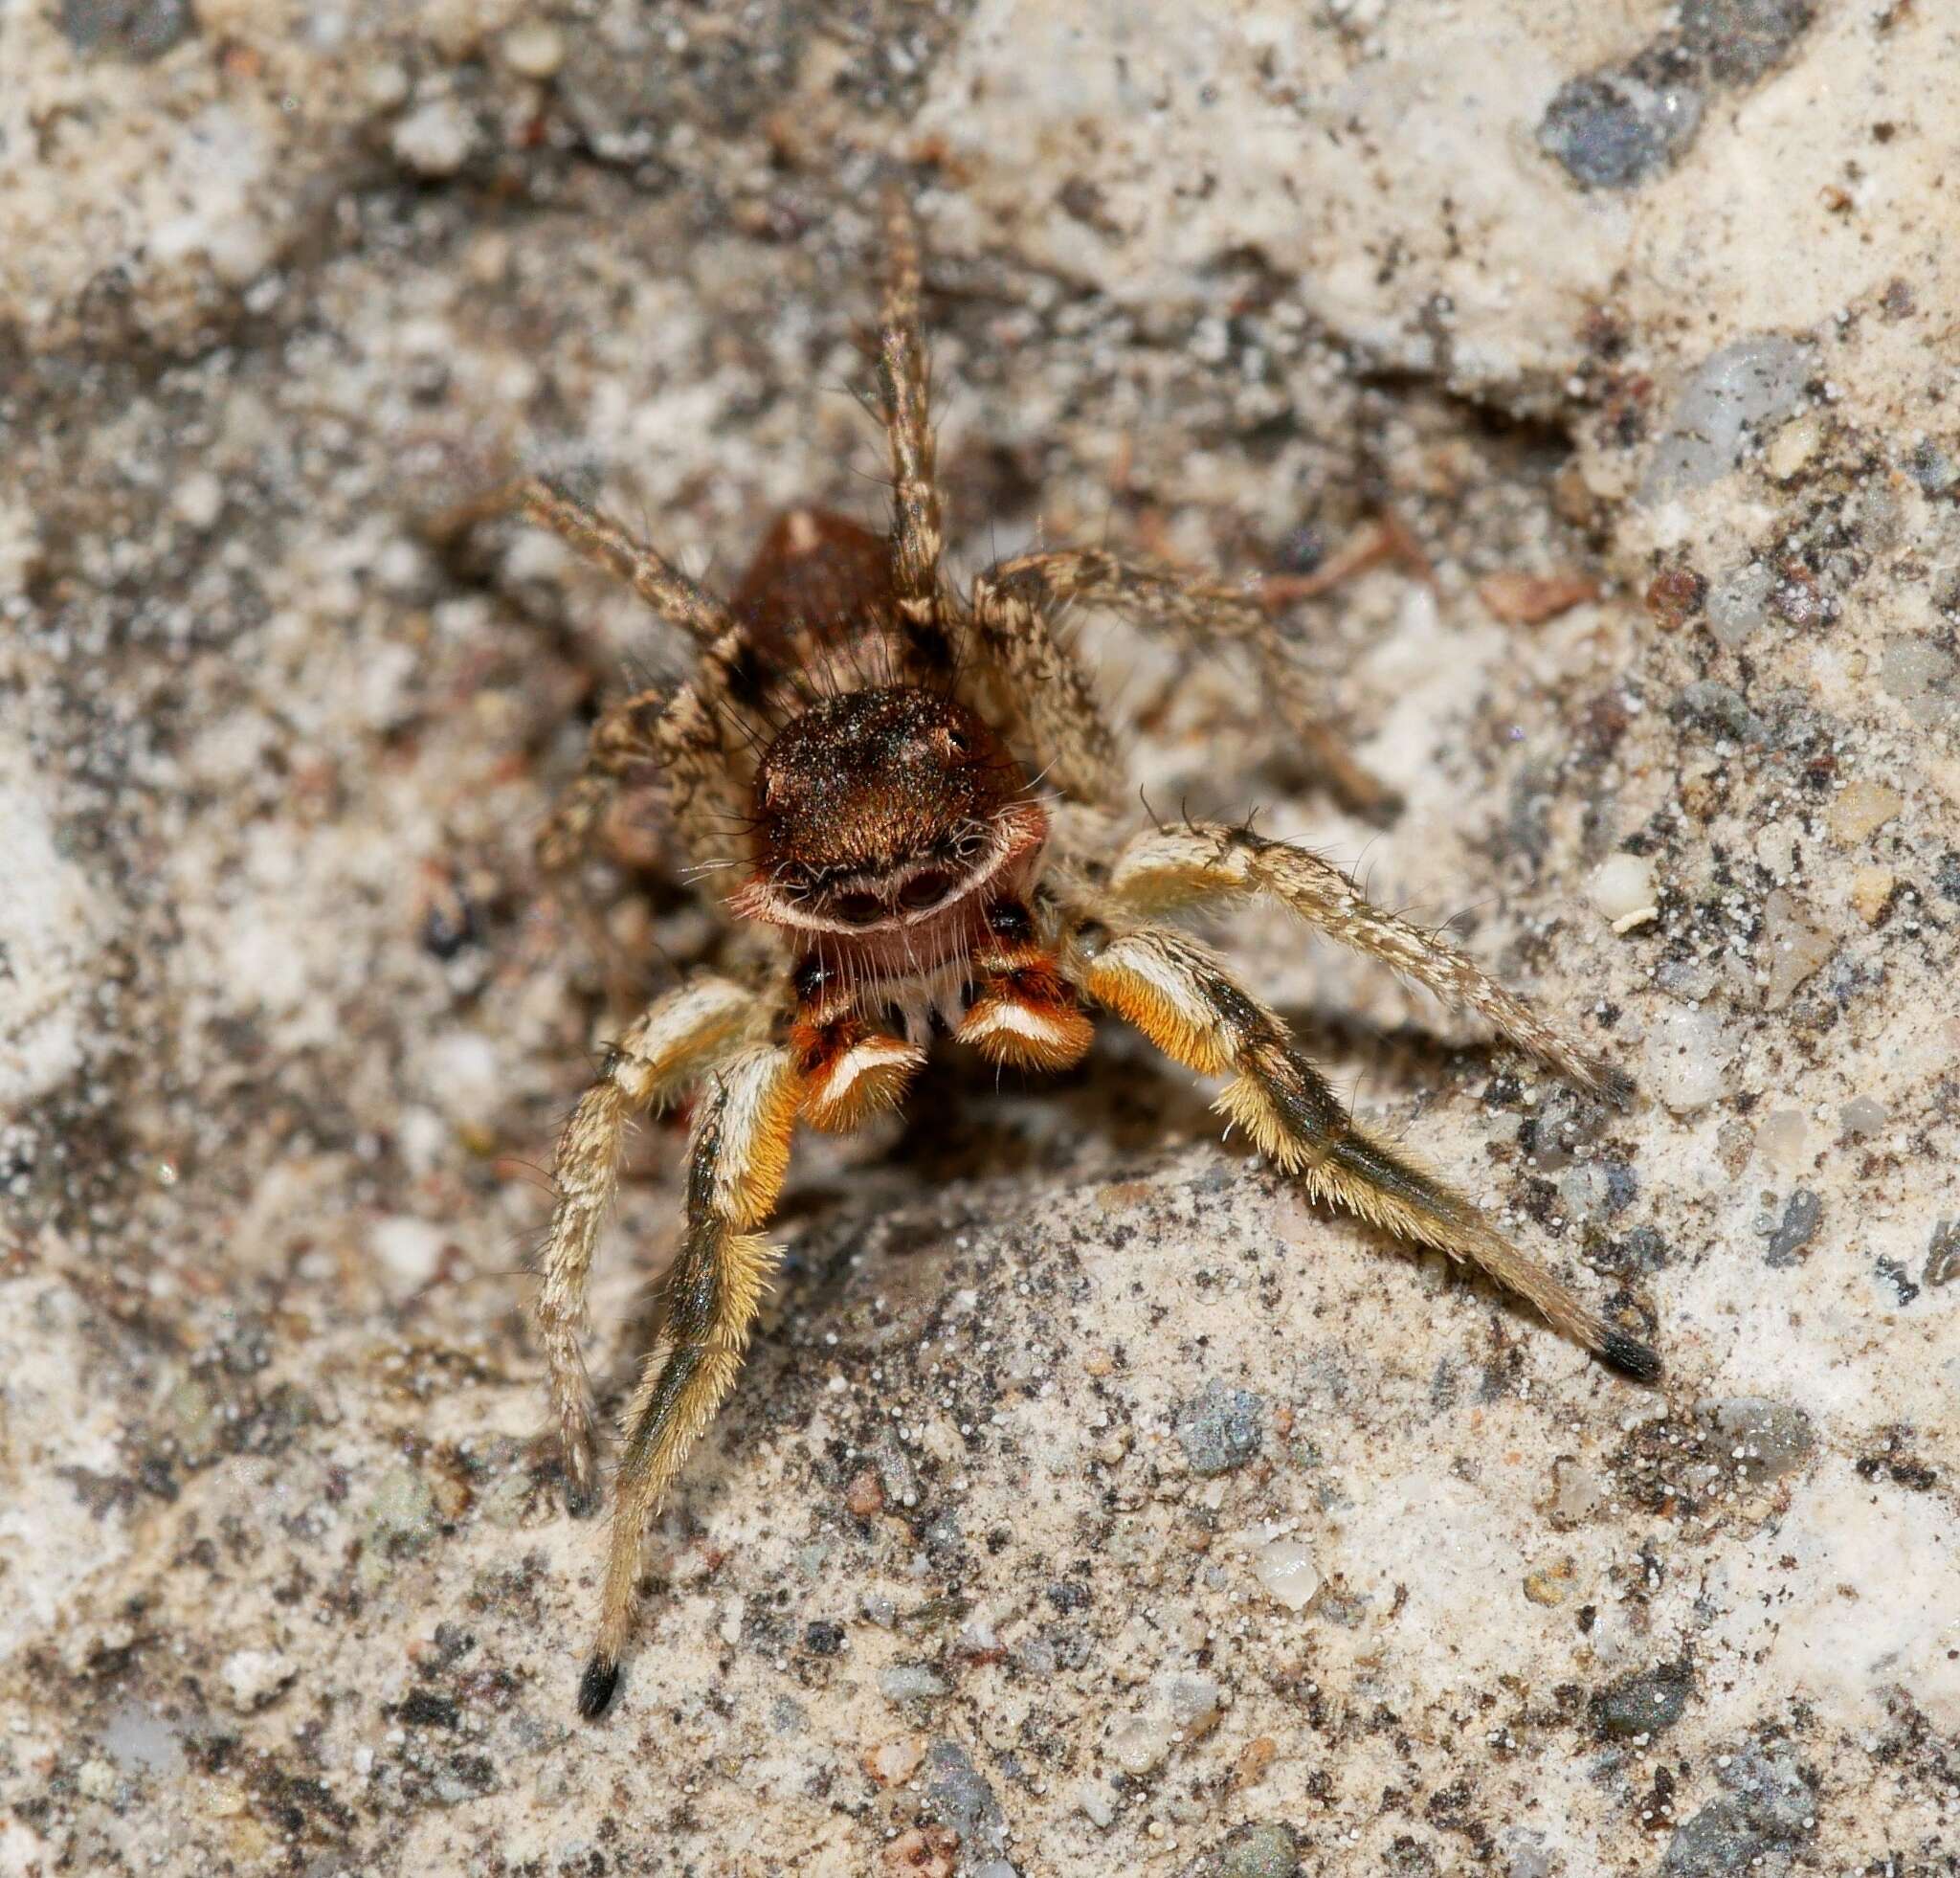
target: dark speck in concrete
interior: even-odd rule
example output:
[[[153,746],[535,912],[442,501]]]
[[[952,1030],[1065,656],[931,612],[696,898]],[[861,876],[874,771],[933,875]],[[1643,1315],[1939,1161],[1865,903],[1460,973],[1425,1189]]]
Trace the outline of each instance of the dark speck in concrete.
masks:
[[[189,0],[63,0],[59,17],[62,34],[78,52],[140,61],[154,60],[197,32],[197,25]]]
[[[1720,85],[1738,86],[1753,83],[1773,68],[1812,23],[1815,11],[1815,0],[1682,0],[1680,18],[1682,44],[1704,60],[1711,78]]]
[[[833,1657],[839,1653],[844,1643],[845,1634],[841,1625],[831,1621],[815,1621],[805,1625],[804,1645],[811,1654],[821,1657]]]
[[[1926,1287],[1938,1287],[1960,1278],[1960,1219],[1943,1218],[1936,1223],[1931,1236],[1921,1282]]]
[[[1263,1399],[1252,1392],[1230,1389],[1214,1380],[1197,1397],[1180,1406],[1174,1428],[1193,1473],[1214,1477],[1236,1468],[1258,1452],[1262,1442]]]
[[[1241,1826],[1227,1839],[1216,1867],[1217,1878],[1293,1878],[1299,1869],[1297,1844],[1290,1827],[1269,1823]]]
[[[1908,1277],[1904,1267],[1898,1261],[1881,1257],[1875,1263],[1875,1274],[1881,1281],[1891,1287],[1898,1304],[1902,1308],[1912,1304],[1920,1294],[1921,1287]]]
[[[933,1743],[927,1752],[923,1777],[925,1794],[940,1822],[958,1834],[969,1863],[982,1852],[1001,1853],[1007,1845],[1007,1827],[1003,1811],[989,1782],[975,1769],[966,1750],[956,1741],[944,1738]]]
[[[1638,1736],[1656,1736],[1680,1721],[1694,1683],[1690,1665],[1678,1660],[1628,1677],[1596,1693],[1592,1699],[1591,1711],[1594,1729],[1603,1739],[1629,1740]]]
[[[1701,93],[1686,83],[1662,83],[1659,88],[1629,71],[1605,71],[1570,79],[1556,92],[1538,127],[1538,145],[1585,188],[1627,189],[1667,168],[1691,140],[1701,120]]]

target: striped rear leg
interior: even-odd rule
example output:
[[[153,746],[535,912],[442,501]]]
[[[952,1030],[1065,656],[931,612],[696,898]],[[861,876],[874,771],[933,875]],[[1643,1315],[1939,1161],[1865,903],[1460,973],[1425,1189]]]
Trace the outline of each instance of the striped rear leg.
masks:
[[[1313,1198],[1332,1202],[1402,1238],[1482,1269],[1501,1286],[1535,1307],[1553,1327],[1615,1368],[1643,1382],[1658,1379],[1660,1364],[1654,1350],[1594,1312],[1548,1268],[1506,1239],[1479,1208],[1428,1171],[1359,1129],[1326,1082],[1299,1050],[1276,1015],[1236,986],[1214,952],[1174,928],[1141,926],[1116,932],[1086,921],[1063,936],[1062,972],[1089,996],[1133,1024],[1167,1054],[1201,1074],[1233,1076],[1216,1106]]]
[[[1375,819],[1389,817],[1398,806],[1398,797],[1356,761],[1324,722],[1307,678],[1295,661],[1266,605],[1256,593],[1221,581],[1197,579],[1119,559],[1101,550],[1068,549],[1020,555],[997,564],[976,579],[972,603],[976,623],[998,661],[1013,652],[1012,635],[1031,641],[1020,661],[1031,666],[1036,657],[1055,667],[1058,693],[1082,687],[1072,660],[1053,645],[1052,621],[1071,604],[1104,606],[1160,621],[1206,647],[1227,642],[1245,644],[1257,661],[1273,709],[1297,740],[1308,764],[1342,804]],[[1064,698],[1058,708],[1078,708]]]
[[[1379,960],[1451,1006],[1472,1009],[1506,1040],[1551,1066],[1591,1094],[1623,1107],[1634,1091],[1630,1077],[1592,1055],[1577,1036],[1538,1013],[1437,935],[1371,904],[1356,882],[1319,857],[1299,846],[1257,835],[1247,828],[1199,822],[1142,832],[1118,856],[1109,877],[1109,896],[1127,913],[1145,916],[1219,904],[1258,894],[1270,895],[1339,943]]]
[[[547,1362],[550,1401],[562,1449],[568,1511],[582,1517],[597,1505],[596,1437],[591,1386],[583,1353],[589,1276],[598,1235],[615,1195],[626,1129],[633,1116],[664,1105],[766,1022],[766,1013],[753,993],[726,979],[703,976],[657,1000],[618,1039],[601,1076],[581,1099],[560,1133],[554,1175],[557,1201],[542,1259],[536,1316]]]
[[[662,1332],[627,1411],[597,1640],[581,1677],[577,1706],[586,1720],[597,1719],[610,1705],[632,1623],[645,1531],[684,1460],[735,1382],[776,1252],[755,1230],[772,1211],[787,1171],[791,1136],[805,1088],[791,1048],[760,1043],[741,1051],[720,1068],[695,1127],[690,1152],[686,1220],[680,1250],[661,1282]]]

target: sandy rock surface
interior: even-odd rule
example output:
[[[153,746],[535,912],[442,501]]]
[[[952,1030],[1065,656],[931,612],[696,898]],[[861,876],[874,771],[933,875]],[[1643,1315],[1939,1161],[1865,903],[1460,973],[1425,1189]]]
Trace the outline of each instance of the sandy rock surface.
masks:
[[[1960,1870],[1960,372],[1951,234],[1960,20],[1927,0],[1682,0],[1681,5],[717,0],[717,5],[21,0],[0,25],[0,1873],[703,1874],[1890,1873]],[[1376,831],[1307,788],[1243,672],[1189,660],[1146,622],[1081,622],[1154,808],[1259,810],[1588,1031],[1643,1092],[1609,1114],[1482,1042],[1474,1027],[1263,914],[1221,932],[1375,1125],[1427,1153],[1610,1309],[1658,1327],[1665,1386],[1623,1384],[1492,1295],[1303,1202],[1219,1130],[1203,1092],[1115,1035],[1058,1084],[1005,1084],[947,1058],[916,1091],[912,1124],[803,1155],[779,1226],[789,1256],[745,1378],[649,1543],[644,1621],[612,1717],[573,1719],[604,1533],[561,1514],[525,1301],[554,1130],[631,995],[708,943],[688,897],[620,851],[593,879],[605,937],[539,887],[529,843],[602,696],[676,649],[635,607],[533,534],[457,511],[520,464],[579,476],[691,569],[732,579],[772,510],[812,497],[875,519],[880,449],[860,409],[880,162],[916,164],[956,559],[966,569],[1034,540],[1105,542],[1245,576],[1303,572],[1389,511],[1434,570],[1385,564],[1295,615],[1300,657],[1405,813]],[[595,1295],[595,1367],[624,1382],[635,1304],[673,1239],[680,1130],[643,1130]]]

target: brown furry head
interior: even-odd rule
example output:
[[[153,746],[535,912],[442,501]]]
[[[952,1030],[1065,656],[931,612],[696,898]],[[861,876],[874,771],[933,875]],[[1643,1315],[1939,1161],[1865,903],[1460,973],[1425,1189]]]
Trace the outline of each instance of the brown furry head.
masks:
[[[899,685],[860,689],[822,701],[783,728],[762,759],[755,784],[754,876],[732,902],[736,912],[768,923],[830,935],[903,935],[913,957],[930,933],[950,924],[983,887],[1006,893],[1018,891],[1046,837],[1046,816],[1026,793],[1026,780],[992,730],[969,707],[924,686]]]

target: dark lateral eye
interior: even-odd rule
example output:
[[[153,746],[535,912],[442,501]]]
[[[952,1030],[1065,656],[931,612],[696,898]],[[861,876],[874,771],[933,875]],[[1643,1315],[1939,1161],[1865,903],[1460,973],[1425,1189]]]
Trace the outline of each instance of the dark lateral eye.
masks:
[[[845,893],[837,897],[833,905],[835,916],[847,924],[857,926],[869,926],[885,916],[885,906],[877,895],[862,889]]]
[[[931,869],[911,878],[899,891],[899,905],[906,911],[918,911],[932,906],[944,900],[954,884],[954,877],[945,870]]]

